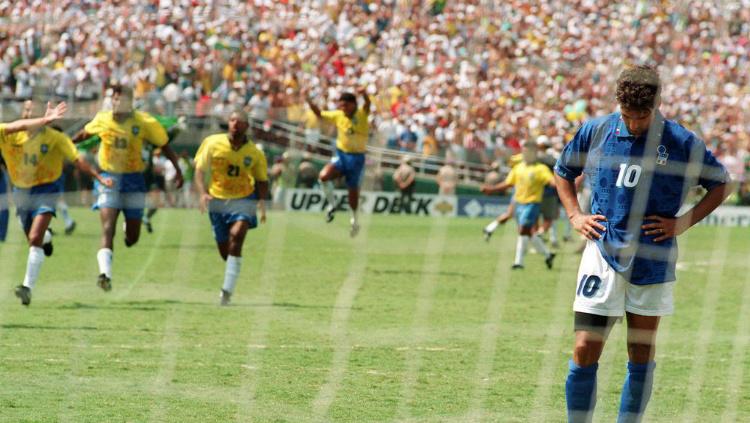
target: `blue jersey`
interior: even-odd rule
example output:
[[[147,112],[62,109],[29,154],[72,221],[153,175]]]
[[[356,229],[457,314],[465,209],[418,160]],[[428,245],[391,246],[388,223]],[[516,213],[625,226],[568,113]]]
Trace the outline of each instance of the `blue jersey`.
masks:
[[[642,285],[674,281],[677,252],[676,240],[672,238],[657,243],[653,241],[658,235],[643,235],[644,216],[655,215],[672,218],[676,216],[690,188],[699,184],[709,190],[730,180],[726,170],[706,148],[705,144],[692,133],[674,121],[666,120],[658,112],[647,134],[637,137],[630,135],[618,112],[584,123],[570,143],[566,145],[555,167],[555,173],[570,181],[583,173],[591,186],[591,214],[600,214],[607,218],[607,222],[600,222],[606,229],[597,243],[602,255],[612,268],[632,283]]]

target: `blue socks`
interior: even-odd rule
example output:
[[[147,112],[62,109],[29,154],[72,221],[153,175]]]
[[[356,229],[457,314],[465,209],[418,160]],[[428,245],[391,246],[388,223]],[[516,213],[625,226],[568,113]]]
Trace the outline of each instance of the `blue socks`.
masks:
[[[7,234],[9,219],[9,213],[8,209],[0,209],[0,242],[5,241]],[[0,179],[0,183],[2,183],[1,177]]]
[[[565,386],[566,394],[568,421],[570,423],[586,423],[591,422],[596,401],[596,374],[598,367],[598,363],[585,367],[578,366],[573,360],[569,360],[569,371]]]
[[[650,362],[646,364],[636,364],[629,361],[627,365],[628,370],[621,396],[621,401],[617,423],[637,423],[641,421],[643,412],[645,409],[651,395],[653,380],[653,373],[655,366],[655,362]]]

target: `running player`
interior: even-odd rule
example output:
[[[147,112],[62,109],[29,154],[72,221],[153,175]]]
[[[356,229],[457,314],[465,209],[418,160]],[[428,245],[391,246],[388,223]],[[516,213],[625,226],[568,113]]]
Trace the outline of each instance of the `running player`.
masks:
[[[0,124],[0,150],[7,165],[18,215],[30,246],[25,277],[23,283],[16,288],[15,293],[23,305],[29,306],[31,299],[31,292],[35,285],[44,257],[52,254],[51,234],[48,228],[51,220],[55,215],[55,206],[63,188],[61,179],[63,163],[66,159],[72,162],[82,171],[96,178],[102,185],[111,186],[112,180],[103,177],[84,160],[80,158],[71,140],[64,134],[46,126],[64,115],[66,108],[65,102],[53,107],[48,103],[45,115],[41,118],[19,120],[8,124]]]
[[[357,93],[362,96],[364,102],[363,107],[358,108],[357,99],[353,93],[345,92],[339,97],[339,106],[337,110],[321,111],[309,96],[306,96],[308,104],[317,117],[335,124],[337,131],[336,151],[330,162],[320,171],[319,180],[327,201],[326,222],[332,222],[336,209],[333,180],[344,175],[348,191],[348,201],[352,215],[350,222],[351,226],[350,233],[352,237],[356,236],[360,228],[358,220],[358,208],[360,187],[365,164],[365,155],[369,134],[369,125],[368,120],[371,104],[370,99],[364,88],[360,88]]]
[[[200,207],[202,212],[208,211],[219,253],[226,262],[224,282],[220,294],[220,302],[223,306],[229,304],[237,282],[241,266],[242,249],[247,230],[257,228],[256,205],[260,215],[260,222],[264,223],[266,218],[265,201],[268,195],[268,186],[267,163],[265,156],[247,136],[249,126],[247,114],[241,110],[236,110],[229,116],[228,133],[212,135],[204,139],[195,157],[195,183],[200,196]],[[207,190],[205,176],[209,176],[209,185]]]
[[[732,192],[730,179],[726,170],[695,135],[674,121],[666,120],[659,112],[661,84],[658,73],[651,67],[637,66],[623,71],[618,77],[615,96],[621,111],[584,123],[570,143],[566,145],[555,168],[558,192],[573,227],[588,239],[577,276],[578,283],[573,307],[575,314],[575,345],[565,388],[569,422],[591,422],[596,400],[596,377],[598,361],[613,323],[626,315],[628,352],[627,374],[622,391],[618,422],[640,422],[651,394],[653,377],[656,333],[661,316],[672,314],[677,248],[676,237],[709,214]],[[592,191],[590,211],[582,211],[576,198],[575,179],[584,173]],[[688,190],[695,185],[702,185],[708,192],[689,212],[677,216]]]
[[[511,187],[515,187],[514,199],[515,203],[515,215],[519,229],[519,236],[517,242],[515,258],[512,269],[523,269],[523,260],[530,240],[538,252],[544,254],[546,266],[551,269],[555,255],[549,251],[540,237],[533,232],[535,226],[539,216],[542,197],[545,186],[554,184],[554,179],[551,171],[544,164],[537,162],[537,151],[534,144],[527,142],[522,146],[522,155],[523,161],[514,167],[503,182],[493,185],[483,185],[481,189],[484,194],[493,194],[503,192]]]
[[[0,155],[0,242],[4,242],[7,236],[8,225],[9,221],[9,204],[7,194],[8,186],[7,177],[5,171],[5,164],[1,154]]]
[[[143,174],[144,164],[142,157],[142,148],[144,140],[161,148],[163,152],[177,167],[177,157],[167,143],[169,138],[162,126],[150,115],[133,109],[132,91],[129,87],[115,86],[113,90],[113,111],[101,111],[84,127],[83,131],[76,136],[76,140],[86,140],[95,135],[101,139],[98,155],[99,167],[115,182],[112,187],[97,185],[98,197],[94,207],[100,210],[100,218],[102,226],[101,248],[97,253],[99,268],[98,286],[106,291],[111,290],[112,272],[113,242],[118,215],[122,211],[125,218],[125,245],[129,247],[135,244],[139,239],[145,201],[146,188]],[[179,186],[182,182],[182,176],[178,169],[177,181]]]

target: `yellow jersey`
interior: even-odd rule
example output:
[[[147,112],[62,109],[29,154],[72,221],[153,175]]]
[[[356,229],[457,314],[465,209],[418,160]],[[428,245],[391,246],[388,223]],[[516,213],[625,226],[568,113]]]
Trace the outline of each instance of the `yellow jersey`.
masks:
[[[26,131],[21,131],[10,134],[5,134],[5,125],[0,124],[0,151],[6,163],[12,184],[20,188],[28,188],[53,182],[61,177],[64,160],[75,161],[78,157],[78,153],[70,138],[66,135],[51,128],[43,127],[31,135]]]
[[[267,162],[264,153],[257,148],[254,143],[250,140],[237,150],[233,150],[228,134],[216,134],[208,137],[203,140],[195,157],[195,163],[196,167],[210,174],[209,194],[214,198],[223,199],[236,199],[245,197],[254,193],[256,181],[263,182],[268,180],[267,171]]]
[[[333,123],[337,128],[337,141],[336,145],[338,149],[346,153],[365,153],[369,135],[368,113],[364,109],[359,108],[350,120],[343,111],[337,110],[325,111],[321,112],[321,117],[326,120]]]
[[[545,186],[554,178],[552,173],[546,165],[538,163],[529,164],[522,162],[512,168],[510,173],[506,178],[505,183],[515,186],[515,192],[514,197],[516,202],[520,204],[541,203]]]
[[[145,167],[142,156],[142,147],[145,140],[158,147],[166,145],[168,141],[168,136],[165,130],[158,121],[145,112],[135,111],[123,122],[114,121],[113,111],[104,111],[99,113],[83,128],[88,134],[100,136],[101,141],[98,154],[99,165],[104,171],[116,173],[125,173],[142,172]]]

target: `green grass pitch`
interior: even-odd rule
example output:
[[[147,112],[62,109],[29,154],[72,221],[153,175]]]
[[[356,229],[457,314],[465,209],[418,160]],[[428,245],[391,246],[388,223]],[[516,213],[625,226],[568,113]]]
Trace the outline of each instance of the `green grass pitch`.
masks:
[[[397,422],[564,422],[564,381],[573,340],[571,307],[579,258],[572,243],[562,246],[553,271],[546,270],[541,255],[528,255],[525,271],[510,271],[515,242],[514,225],[505,226],[486,244],[480,235],[484,221],[384,216],[367,217],[360,238],[349,239],[346,213],[327,226],[320,215],[273,212],[265,226],[251,232],[246,240],[241,278],[231,308],[217,306],[224,268],[214,246],[207,217],[191,210],[161,210],[155,218],[155,234],[144,234],[137,247],[126,249],[118,232],[115,249],[113,290],[107,294],[96,288],[99,217],[86,209],[73,209],[79,227],[73,236],[63,236],[59,219],[55,221],[55,255],[46,260],[29,309],[21,307],[11,289],[22,281],[28,249],[14,220],[8,242],[0,245],[0,422]],[[645,421],[654,422],[750,422],[750,229],[695,227],[682,238],[675,315],[663,320],[658,339],[655,388]],[[595,421],[615,421],[626,360],[623,326],[617,324],[600,363],[598,404]]]

